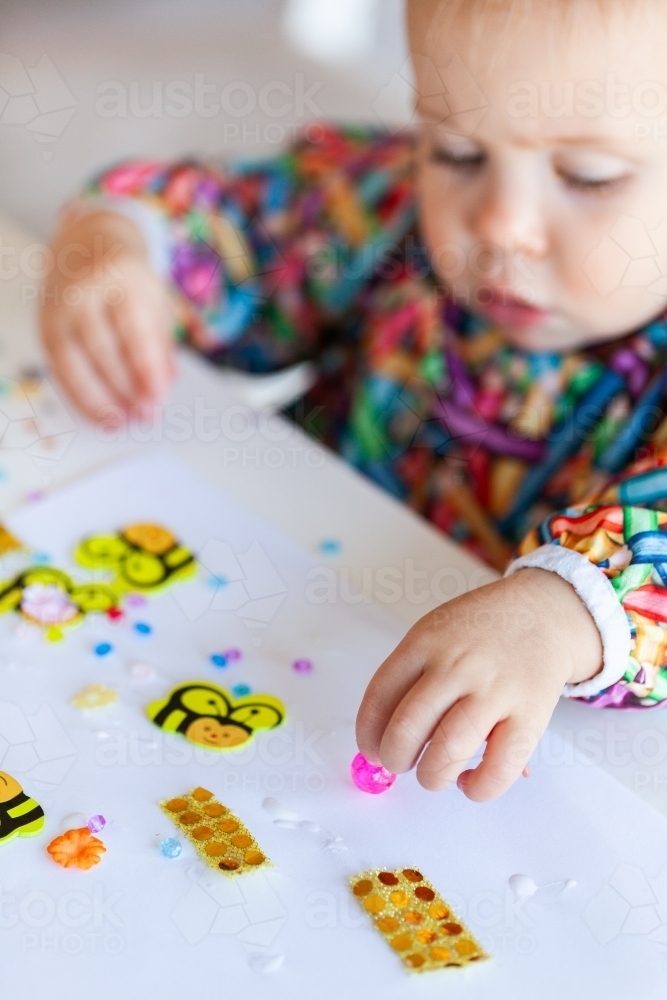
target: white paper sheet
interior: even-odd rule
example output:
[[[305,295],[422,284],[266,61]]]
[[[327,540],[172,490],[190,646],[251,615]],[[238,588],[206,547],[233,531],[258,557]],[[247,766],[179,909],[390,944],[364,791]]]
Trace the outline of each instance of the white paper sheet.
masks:
[[[353,720],[366,680],[401,635],[401,628],[379,609],[335,588],[332,604],[311,589],[316,560],[163,453],[151,458],[116,466],[13,515],[8,526],[24,541],[66,569],[79,538],[143,519],[162,522],[203,558],[209,570],[130,611],[124,625],[91,620],[57,645],[15,635],[16,618],[0,617],[0,768],[12,772],[48,813],[46,834],[0,847],[0,996],[9,1000],[37,997],[77,1000],[206,995],[332,1000],[444,995],[519,1000],[588,996],[617,1000],[664,998],[667,981],[667,822],[597,768],[579,761],[571,749],[549,734],[538,749],[530,780],[521,780],[502,800],[480,807],[456,792],[430,795],[409,774],[382,797],[365,796],[352,786],[347,768],[354,753]],[[409,976],[348,892],[348,877],[369,867],[419,866],[492,953],[494,960],[468,969]],[[289,724],[233,755],[210,754],[160,732],[144,717],[143,706],[185,678],[204,678],[230,687],[239,683],[280,696],[288,706]],[[275,871],[231,881],[206,868],[156,805],[199,784],[209,787],[242,818],[276,865]],[[59,868],[44,849],[70,813],[104,814],[110,822],[101,835],[109,851],[89,873]],[[518,906],[506,883],[518,871],[540,883],[576,878],[577,887],[558,901],[549,893]],[[69,705],[70,697],[89,683],[103,683],[120,691],[119,704],[84,716]],[[212,667],[209,654],[232,647],[243,649],[243,659],[223,669]],[[169,861],[159,853],[160,841],[175,835],[185,844],[181,858]],[[271,796],[305,823],[275,818],[261,806]],[[127,668],[138,661],[157,668],[153,681],[134,682]],[[297,674],[290,665],[304,656],[315,664],[312,674]],[[102,659],[92,652],[99,641],[111,641],[115,652]],[[151,635],[141,637],[130,626],[140,619],[154,626]],[[210,586],[209,575],[226,576],[226,587]]]

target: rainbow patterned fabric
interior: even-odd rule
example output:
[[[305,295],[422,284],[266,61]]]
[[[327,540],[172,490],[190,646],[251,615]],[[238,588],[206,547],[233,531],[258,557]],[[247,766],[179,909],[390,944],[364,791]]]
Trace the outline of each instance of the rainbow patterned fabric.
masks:
[[[132,199],[158,213],[168,242],[169,280],[180,316],[178,335],[216,362],[262,373],[305,359],[316,360],[320,377],[312,390],[291,409],[291,416],[379,484],[501,571],[516,551],[524,555],[548,543],[582,554],[608,578],[631,624],[632,650],[623,678],[587,701],[600,706],[651,708],[667,700],[667,421],[662,417],[667,386],[667,323],[663,317],[622,339],[571,354],[531,354],[507,346],[498,330],[449,301],[432,273],[417,232],[412,138],[363,129],[313,125],[294,147],[269,162],[224,168],[196,163],[129,162],[108,169],[89,186],[88,198]]]

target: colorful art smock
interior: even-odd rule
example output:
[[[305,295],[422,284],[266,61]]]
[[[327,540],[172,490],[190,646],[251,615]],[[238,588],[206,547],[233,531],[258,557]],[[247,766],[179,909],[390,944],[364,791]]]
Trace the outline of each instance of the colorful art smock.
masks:
[[[144,232],[153,265],[169,281],[180,317],[178,335],[217,362],[253,372],[268,372],[309,358],[317,365],[318,382],[291,410],[291,416],[379,484],[497,568],[511,573],[527,565],[550,569],[573,584],[601,630],[604,666],[595,678],[566,688],[565,693],[599,706],[650,708],[667,701],[667,425],[665,417],[667,326],[664,316],[623,338],[574,354],[530,353],[507,346],[500,331],[449,301],[433,273],[417,232],[412,138],[406,135],[309,125],[300,141],[279,157],[257,164],[224,168],[192,162],[128,162],[100,175],[71,210],[111,207],[135,220]]]

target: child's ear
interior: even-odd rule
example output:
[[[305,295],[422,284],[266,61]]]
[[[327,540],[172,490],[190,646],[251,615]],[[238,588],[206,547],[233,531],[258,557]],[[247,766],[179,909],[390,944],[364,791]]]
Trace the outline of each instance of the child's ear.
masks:
[[[264,695],[261,699],[247,700],[237,706],[230,714],[230,720],[241,723],[253,731],[257,730],[277,728],[284,720],[284,708],[280,700]]]

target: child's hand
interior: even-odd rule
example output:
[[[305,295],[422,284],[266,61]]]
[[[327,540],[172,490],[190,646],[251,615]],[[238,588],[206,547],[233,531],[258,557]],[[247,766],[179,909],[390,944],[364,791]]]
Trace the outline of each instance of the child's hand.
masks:
[[[402,774],[417,764],[417,779],[427,789],[438,791],[458,778],[458,785],[469,798],[483,802],[504,793],[526,766],[536,744],[546,728],[565,683],[574,683],[593,677],[602,667],[602,644],[596,624],[572,587],[555,574],[539,569],[523,569],[512,576],[459,597],[421,618],[377,671],[367,689],[357,717],[357,738],[360,751],[374,763],[381,762],[388,770]],[[464,768],[483,742],[487,742],[482,762],[473,771]]]
[[[52,368],[75,405],[94,421],[115,424],[132,415],[145,419],[151,415],[153,404],[167,391],[174,374],[171,337],[172,319],[168,291],[149,266],[143,239],[135,224],[121,215],[100,211],[63,227],[52,244],[55,264],[44,286],[40,320],[42,340]]]

